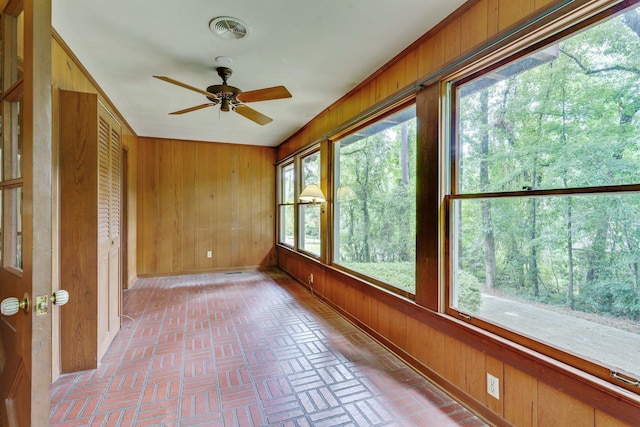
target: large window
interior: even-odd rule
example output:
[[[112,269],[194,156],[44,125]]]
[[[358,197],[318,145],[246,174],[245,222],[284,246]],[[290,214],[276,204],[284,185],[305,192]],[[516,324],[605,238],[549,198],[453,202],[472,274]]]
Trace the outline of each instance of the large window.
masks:
[[[498,332],[517,331],[520,340],[544,351],[549,348],[563,349],[564,360],[599,373],[604,365],[608,375],[633,383],[640,375],[640,30],[640,14],[637,8],[489,71],[470,75],[452,83],[453,125],[451,193],[448,199],[449,246],[450,250],[448,311]]]
[[[305,188],[310,185],[321,191],[321,155],[318,145],[310,149],[303,152],[286,161],[278,167],[278,243],[318,258],[322,255],[321,215],[325,208],[325,201],[315,198],[308,202],[299,200]]]
[[[294,215],[295,193],[295,177],[294,162],[283,165],[279,169],[279,237],[278,242],[288,246],[293,247],[295,243],[295,220]]]
[[[334,143],[334,206],[333,263],[411,294],[415,294],[416,222],[416,135],[415,104],[380,120]]]
[[[305,203],[300,205],[299,249],[320,257],[320,252],[321,244],[320,240],[321,236],[320,231],[320,217],[322,206],[320,203]],[[320,152],[316,151],[306,156],[301,158],[301,191],[311,185],[320,186]]]

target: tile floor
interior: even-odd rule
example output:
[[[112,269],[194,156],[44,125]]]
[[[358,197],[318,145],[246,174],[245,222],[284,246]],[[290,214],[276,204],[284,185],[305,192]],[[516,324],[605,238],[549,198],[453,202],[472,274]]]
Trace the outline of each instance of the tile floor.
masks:
[[[221,273],[140,280],[124,294],[122,328],[96,370],[63,375],[51,387],[50,425],[55,426],[446,426],[454,425],[485,426],[483,422],[405,365],[398,359],[327,306],[309,294],[285,274],[275,270],[267,272],[248,271],[232,274]]]

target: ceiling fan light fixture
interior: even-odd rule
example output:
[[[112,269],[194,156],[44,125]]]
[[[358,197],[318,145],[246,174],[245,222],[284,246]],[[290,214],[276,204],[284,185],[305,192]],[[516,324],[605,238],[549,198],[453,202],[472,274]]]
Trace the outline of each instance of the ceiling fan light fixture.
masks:
[[[209,23],[209,28],[213,34],[222,39],[227,40],[239,40],[247,38],[250,33],[250,26],[240,19],[228,16],[220,16],[212,19]]]

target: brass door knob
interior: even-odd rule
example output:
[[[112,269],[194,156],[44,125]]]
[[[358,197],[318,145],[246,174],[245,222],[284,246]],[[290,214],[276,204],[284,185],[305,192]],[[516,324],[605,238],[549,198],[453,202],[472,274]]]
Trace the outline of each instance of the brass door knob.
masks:
[[[5,316],[11,316],[16,314],[20,309],[24,310],[25,314],[29,312],[30,304],[30,300],[29,295],[25,293],[22,301],[15,297],[10,297],[3,300],[0,304],[0,313]]]

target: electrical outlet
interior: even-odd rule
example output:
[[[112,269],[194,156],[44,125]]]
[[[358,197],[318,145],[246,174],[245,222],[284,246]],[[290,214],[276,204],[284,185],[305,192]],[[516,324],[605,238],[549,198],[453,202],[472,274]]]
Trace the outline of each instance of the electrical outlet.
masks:
[[[313,284],[314,282],[314,278],[312,272],[310,275],[309,273],[308,280],[309,284]]]
[[[208,251],[207,252],[207,258],[212,258],[212,251],[210,250]]]
[[[493,397],[499,400],[499,379],[488,373],[487,374],[487,393]]]

